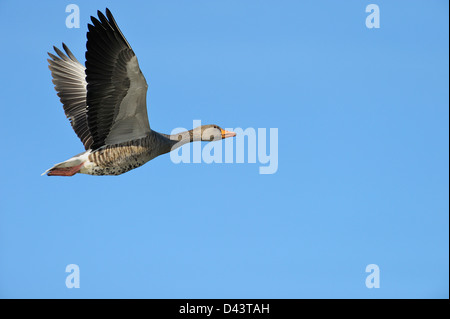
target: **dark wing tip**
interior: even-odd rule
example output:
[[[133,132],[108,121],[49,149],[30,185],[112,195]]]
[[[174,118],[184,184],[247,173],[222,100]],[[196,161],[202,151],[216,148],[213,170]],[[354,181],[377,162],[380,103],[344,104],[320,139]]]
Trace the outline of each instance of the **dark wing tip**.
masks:
[[[65,44],[63,41],[62,45],[63,49],[67,55],[68,56],[70,57],[72,55],[71,52]]]
[[[97,14],[98,16],[101,21],[104,22],[102,21],[107,19],[106,18],[104,14],[100,11],[98,9]]]
[[[49,52],[47,52],[51,59],[52,57],[53,61],[56,61],[61,60],[53,54]]]
[[[109,28],[113,30],[114,31],[118,31],[111,25],[111,21],[108,21],[108,20],[103,13],[99,12],[98,15],[101,22],[104,26]]]
[[[120,36],[128,48],[131,49],[131,47],[127,40],[121,31],[116,21],[111,12],[107,7],[106,10],[106,15],[108,19],[108,22],[112,29],[120,34]]]
[[[65,60],[66,58],[65,54],[59,49],[58,48],[54,46],[54,49],[55,51],[61,59]]]
[[[96,27],[100,27],[100,26],[102,27],[100,22],[96,17],[92,16],[91,15],[91,20],[92,24]]]
[[[105,10],[105,12],[107,17],[109,21],[113,22],[113,21],[115,22],[114,18],[111,12],[107,7]]]
[[[79,63],[79,61],[78,61],[70,50],[64,42],[62,44],[64,50],[69,58],[73,61]]]
[[[88,25],[88,31],[92,32],[95,28],[94,27],[93,25],[88,23],[87,27]]]

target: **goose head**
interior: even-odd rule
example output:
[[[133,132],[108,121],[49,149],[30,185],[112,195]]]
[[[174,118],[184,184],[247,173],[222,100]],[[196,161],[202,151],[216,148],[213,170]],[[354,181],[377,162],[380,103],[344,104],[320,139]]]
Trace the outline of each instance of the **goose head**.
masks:
[[[199,140],[208,142],[215,141],[227,138],[236,136],[236,133],[225,130],[219,126],[214,124],[212,125],[204,125],[197,128],[193,130],[194,138],[194,140]],[[198,134],[201,134],[201,136],[194,136]]]

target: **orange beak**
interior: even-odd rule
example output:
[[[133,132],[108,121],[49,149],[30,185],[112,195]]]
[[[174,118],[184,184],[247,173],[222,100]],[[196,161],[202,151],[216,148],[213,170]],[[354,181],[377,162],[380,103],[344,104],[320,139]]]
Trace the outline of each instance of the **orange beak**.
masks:
[[[236,133],[228,131],[221,129],[222,139],[229,138],[227,137],[232,137],[236,136]]]

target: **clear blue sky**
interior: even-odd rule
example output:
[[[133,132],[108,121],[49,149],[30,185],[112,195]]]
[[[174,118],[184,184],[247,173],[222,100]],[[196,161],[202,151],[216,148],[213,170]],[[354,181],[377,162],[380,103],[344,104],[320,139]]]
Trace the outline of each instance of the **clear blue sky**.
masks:
[[[0,0],[1,58],[2,63],[0,132],[2,137],[0,181],[0,297],[57,298],[449,298],[449,6],[448,1],[222,1],[20,1]],[[231,128],[279,128],[279,166],[276,175],[259,175],[259,163],[207,164],[174,164],[166,154],[118,178],[77,175],[70,178],[39,176],[45,169],[84,150],[63,112],[47,66],[47,51],[64,41],[84,64],[88,17],[108,6],[138,57],[143,72],[149,84],[148,101],[151,128],[164,133],[176,127],[191,128],[194,119]],[[78,30],[65,28],[66,4],[79,4],[82,24]],[[366,29],[366,6],[371,3],[379,4],[381,22],[380,29]],[[65,285],[67,264],[80,266],[80,288],[68,289]],[[367,264],[377,264],[380,269],[380,288],[366,289]]]

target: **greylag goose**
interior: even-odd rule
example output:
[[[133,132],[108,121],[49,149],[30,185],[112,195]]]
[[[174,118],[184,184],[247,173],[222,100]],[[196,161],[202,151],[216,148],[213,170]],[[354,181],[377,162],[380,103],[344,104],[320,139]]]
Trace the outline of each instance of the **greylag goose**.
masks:
[[[55,88],[72,127],[84,146],[85,151],[61,163],[55,165],[43,173],[49,176],[72,176],[78,173],[94,175],[119,175],[141,166],[155,157],[169,152],[186,143],[197,141],[210,141],[235,136],[235,133],[227,131],[216,125],[203,125],[192,130],[173,135],[164,134],[151,130],[148,119],[146,103],[147,83],[140,69],[136,55],[120,30],[111,12],[106,8],[106,16],[98,10],[98,18],[91,17],[92,24],[88,24],[87,40],[86,67],[79,63],[67,46],[63,43],[64,54],[60,49],[53,47],[57,55],[48,53],[51,59],[48,60]]]

